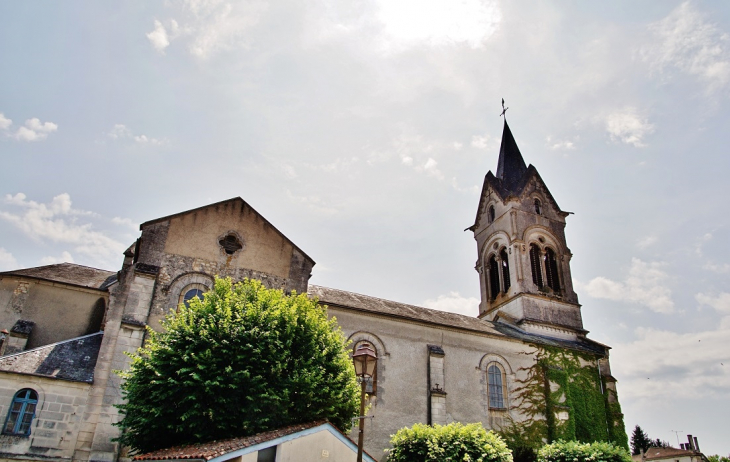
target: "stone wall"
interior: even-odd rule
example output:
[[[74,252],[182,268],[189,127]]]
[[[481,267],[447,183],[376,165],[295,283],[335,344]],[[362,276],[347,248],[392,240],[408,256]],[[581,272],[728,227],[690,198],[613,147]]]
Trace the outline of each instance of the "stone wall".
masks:
[[[9,331],[18,320],[22,319],[35,321],[35,326],[29,337],[26,348],[33,348],[100,331],[106,305],[107,295],[102,291],[17,276],[0,276],[0,330],[5,329]]]
[[[76,446],[90,440],[92,436],[90,433],[81,431],[82,417],[86,409],[90,385],[81,383],[10,373],[0,373],[0,415],[4,422],[15,393],[24,388],[33,389],[38,395],[36,415],[32,422],[30,436],[0,435],[0,457],[7,459],[15,458],[60,459],[73,460]]]

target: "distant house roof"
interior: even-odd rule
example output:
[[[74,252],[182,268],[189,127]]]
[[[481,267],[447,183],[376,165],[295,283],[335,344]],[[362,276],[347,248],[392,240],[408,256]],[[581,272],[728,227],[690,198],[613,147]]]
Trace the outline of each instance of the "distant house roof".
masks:
[[[0,357],[0,372],[6,372],[41,376],[54,379],[88,383],[93,383],[94,372],[103,336],[103,331],[92,334],[75,338],[10,355]]]
[[[548,337],[527,332],[515,326],[499,322],[493,322],[473,317],[401,303],[346,291],[313,285],[309,285],[308,295],[315,297],[322,303],[330,306],[343,308],[441,326],[455,328],[498,337],[516,339],[528,343],[562,347],[600,355],[605,354],[607,347],[591,340],[583,338],[573,341]]]
[[[357,450],[355,444],[330,423],[324,420],[294,425],[245,437],[241,437],[183,446],[172,447],[134,456],[132,460],[174,460],[187,459],[211,461],[216,462],[230,459],[241,454],[268,447],[322,430],[327,430],[331,432],[352,449]],[[376,462],[369,454],[364,453],[363,461]]]
[[[679,457],[694,456],[702,456],[702,454],[698,451],[680,449],[671,447],[663,448],[653,447],[648,449],[645,453],[644,460],[657,460],[673,458]]]
[[[0,277],[5,276],[22,276],[36,279],[73,285],[93,289],[104,290],[116,280],[116,272],[109,271],[70,263],[55,264],[3,272],[0,272]]]

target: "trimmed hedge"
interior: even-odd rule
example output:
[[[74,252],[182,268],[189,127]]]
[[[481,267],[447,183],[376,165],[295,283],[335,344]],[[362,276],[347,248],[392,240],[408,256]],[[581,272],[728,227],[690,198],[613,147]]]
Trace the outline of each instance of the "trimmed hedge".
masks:
[[[453,423],[445,426],[416,424],[411,428],[403,428],[393,435],[391,441],[393,448],[389,450],[387,462],[436,462],[447,461],[492,462],[512,462],[512,455],[505,442],[495,433],[486,431],[481,424],[477,423],[464,425],[459,423]]]
[[[539,450],[537,461],[540,462],[632,462],[631,456],[626,450],[611,443],[604,442],[582,443],[575,441],[564,441],[560,440],[544,446]]]

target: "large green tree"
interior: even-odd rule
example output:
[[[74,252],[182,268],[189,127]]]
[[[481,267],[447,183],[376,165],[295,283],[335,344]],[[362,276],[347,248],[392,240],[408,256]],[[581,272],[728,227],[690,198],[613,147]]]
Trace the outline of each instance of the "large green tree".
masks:
[[[266,289],[259,281],[247,280],[234,285],[230,279],[216,279],[213,289],[201,299],[193,299],[188,306],[183,305],[164,319],[162,332],[149,331],[146,343],[133,357],[130,369],[122,374],[125,379],[122,389],[126,402],[119,406],[123,415],[120,442],[140,452],[187,443],[201,442],[223,438],[249,435],[283,426],[325,418],[346,432],[359,409],[359,389],[346,348],[346,341],[334,319],[329,321],[324,310],[304,294],[288,296],[279,290]]]

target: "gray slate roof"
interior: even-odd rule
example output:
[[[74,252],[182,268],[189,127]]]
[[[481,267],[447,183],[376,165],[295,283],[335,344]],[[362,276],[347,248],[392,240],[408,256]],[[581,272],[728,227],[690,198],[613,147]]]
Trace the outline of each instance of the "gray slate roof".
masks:
[[[498,336],[505,336],[494,328],[494,323],[477,318],[453,313],[406,304],[341,290],[313,285],[309,285],[308,294],[319,299],[324,304],[395,317],[467,330]]]
[[[515,326],[500,322],[493,322],[473,317],[396,302],[346,291],[313,285],[309,285],[308,295],[317,298],[320,302],[331,306],[382,315],[419,322],[471,331],[497,337],[511,338],[527,343],[561,347],[596,354],[605,354],[606,346],[588,339],[582,339],[574,341],[552,338],[527,332]]]
[[[54,379],[88,383],[93,383],[94,372],[103,336],[103,331],[88,335],[52,344],[6,356],[0,358],[0,371],[42,376]]]
[[[0,272],[0,277],[5,276],[22,276],[49,281],[69,284],[94,289],[105,290],[112,283],[116,281],[116,272],[108,271],[70,263],[55,264],[3,272]]]

